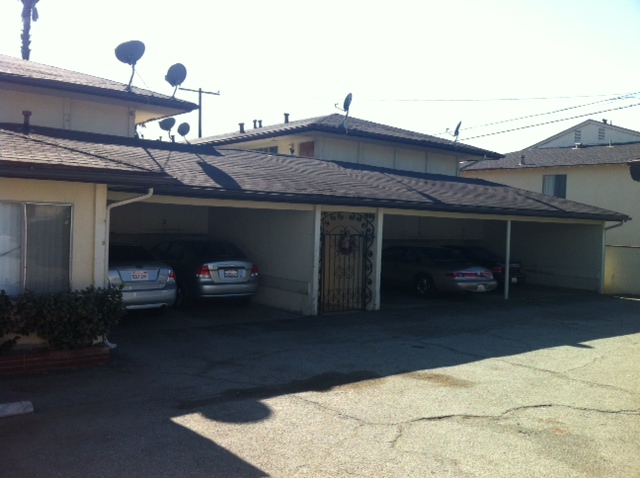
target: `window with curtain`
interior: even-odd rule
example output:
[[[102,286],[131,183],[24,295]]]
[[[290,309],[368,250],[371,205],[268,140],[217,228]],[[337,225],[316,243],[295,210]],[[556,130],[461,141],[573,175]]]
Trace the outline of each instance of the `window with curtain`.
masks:
[[[566,187],[567,175],[544,175],[543,178],[542,193],[548,195],[562,198],[566,198]]]
[[[4,289],[8,295],[16,295],[27,290],[37,293],[45,293],[69,290],[70,284],[71,205],[34,204],[30,203],[0,203],[0,289]]]

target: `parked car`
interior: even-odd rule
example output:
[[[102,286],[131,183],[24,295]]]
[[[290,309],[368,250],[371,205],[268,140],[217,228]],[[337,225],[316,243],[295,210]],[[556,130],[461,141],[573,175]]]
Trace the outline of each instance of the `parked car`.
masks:
[[[211,298],[237,298],[248,299],[258,291],[258,267],[235,245],[225,240],[195,239],[176,239],[162,242],[153,248],[152,252],[170,265],[175,270],[178,287],[178,305],[184,305],[196,299]]]
[[[431,297],[440,292],[487,292],[497,289],[497,283],[489,269],[481,266],[475,265],[450,249],[434,246],[410,245],[395,245],[382,250],[382,280],[384,284],[395,285],[413,289],[417,295],[424,297]]]
[[[141,245],[126,243],[110,243],[109,248],[109,258],[108,281],[110,285],[122,288],[123,301],[126,309],[156,309],[161,312],[174,304],[177,296],[177,286],[174,273],[170,266],[160,261]]]
[[[497,281],[499,286],[504,286],[505,280],[505,259],[491,251],[479,246],[471,245],[446,245],[446,247],[458,253],[471,262],[491,269],[494,277]],[[524,282],[526,278],[521,262],[516,260],[510,260],[509,267],[509,278],[510,284],[519,284]]]

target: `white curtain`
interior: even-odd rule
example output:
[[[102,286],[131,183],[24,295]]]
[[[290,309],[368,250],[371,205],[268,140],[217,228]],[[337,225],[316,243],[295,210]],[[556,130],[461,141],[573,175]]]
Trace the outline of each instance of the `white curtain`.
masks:
[[[22,248],[23,214],[24,209],[22,204],[0,203],[0,289],[4,290],[8,295],[15,295],[21,293],[22,273],[22,258],[23,252]]]

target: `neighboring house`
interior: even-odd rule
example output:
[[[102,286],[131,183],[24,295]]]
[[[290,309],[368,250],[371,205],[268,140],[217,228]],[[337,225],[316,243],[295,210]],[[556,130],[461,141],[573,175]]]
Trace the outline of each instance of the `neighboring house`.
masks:
[[[461,172],[461,176],[487,180],[621,212],[635,219],[640,211],[640,186],[631,179],[628,162],[640,158],[640,132],[612,125],[605,121],[587,120],[523,150],[507,154],[504,158],[497,161],[481,161],[468,164]],[[627,293],[640,294],[640,277],[636,274],[640,267],[640,220],[611,224],[606,233],[606,258],[605,289],[606,293]]]
[[[608,223],[629,219],[625,214],[456,175],[458,161],[500,157],[493,152],[350,118],[332,117],[333,126],[321,126],[320,134],[308,132],[314,143],[312,157],[322,153],[322,159],[288,154],[276,154],[237,148],[143,140],[134,136],[139,123],[193,110],[194,104],[113,82],[0,55],[0,263],[0,287],[15,295],[28,289],[41,292],[105,285],[108,243],[113,239],[132,240],[149,245],[169,236],[212,236],[230,238],[260,265],[261,286],[255,301],[309,315],[349,309],[375,310],[381,306],[380,259],[383,241],[394,239],[475,241],[507,254],[512,251],[530,266],[531,281],[601,291],[603,230]],[[344,140],[345,150],[336,146]]]
[[[209,144],[218,148],[241,148],[275,154],[292,155],[423,173],[430,173],[457,176],[460,163],[467,160],[475,160],[483,158],[493,160],[501,158],[500,154],[449,140],[359,119],[336,114],[294,121],[289,121],[289,114],[284,113],[284,123],[266,126],[262,126],[262,121],[253,121],[253,129],[247,129],[242,122],[238,131],[197,140],[196,144]]]

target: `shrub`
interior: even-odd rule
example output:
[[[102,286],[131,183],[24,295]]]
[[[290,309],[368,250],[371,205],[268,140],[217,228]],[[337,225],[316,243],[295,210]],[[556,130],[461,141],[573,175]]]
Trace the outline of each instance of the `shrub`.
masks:
[[[113,287],[101,288],[91,286],[78,291],[36,295],[30,291],[12,300],[4,292],[0,290],[0,337],[10,334],[26,335],[32,333],[47,341],[51,350],[67,350],[89,345],[97,338],[104,336],[121,320],[125,313],[121,290]],[[17,337],[8,341],[15,344]]]

